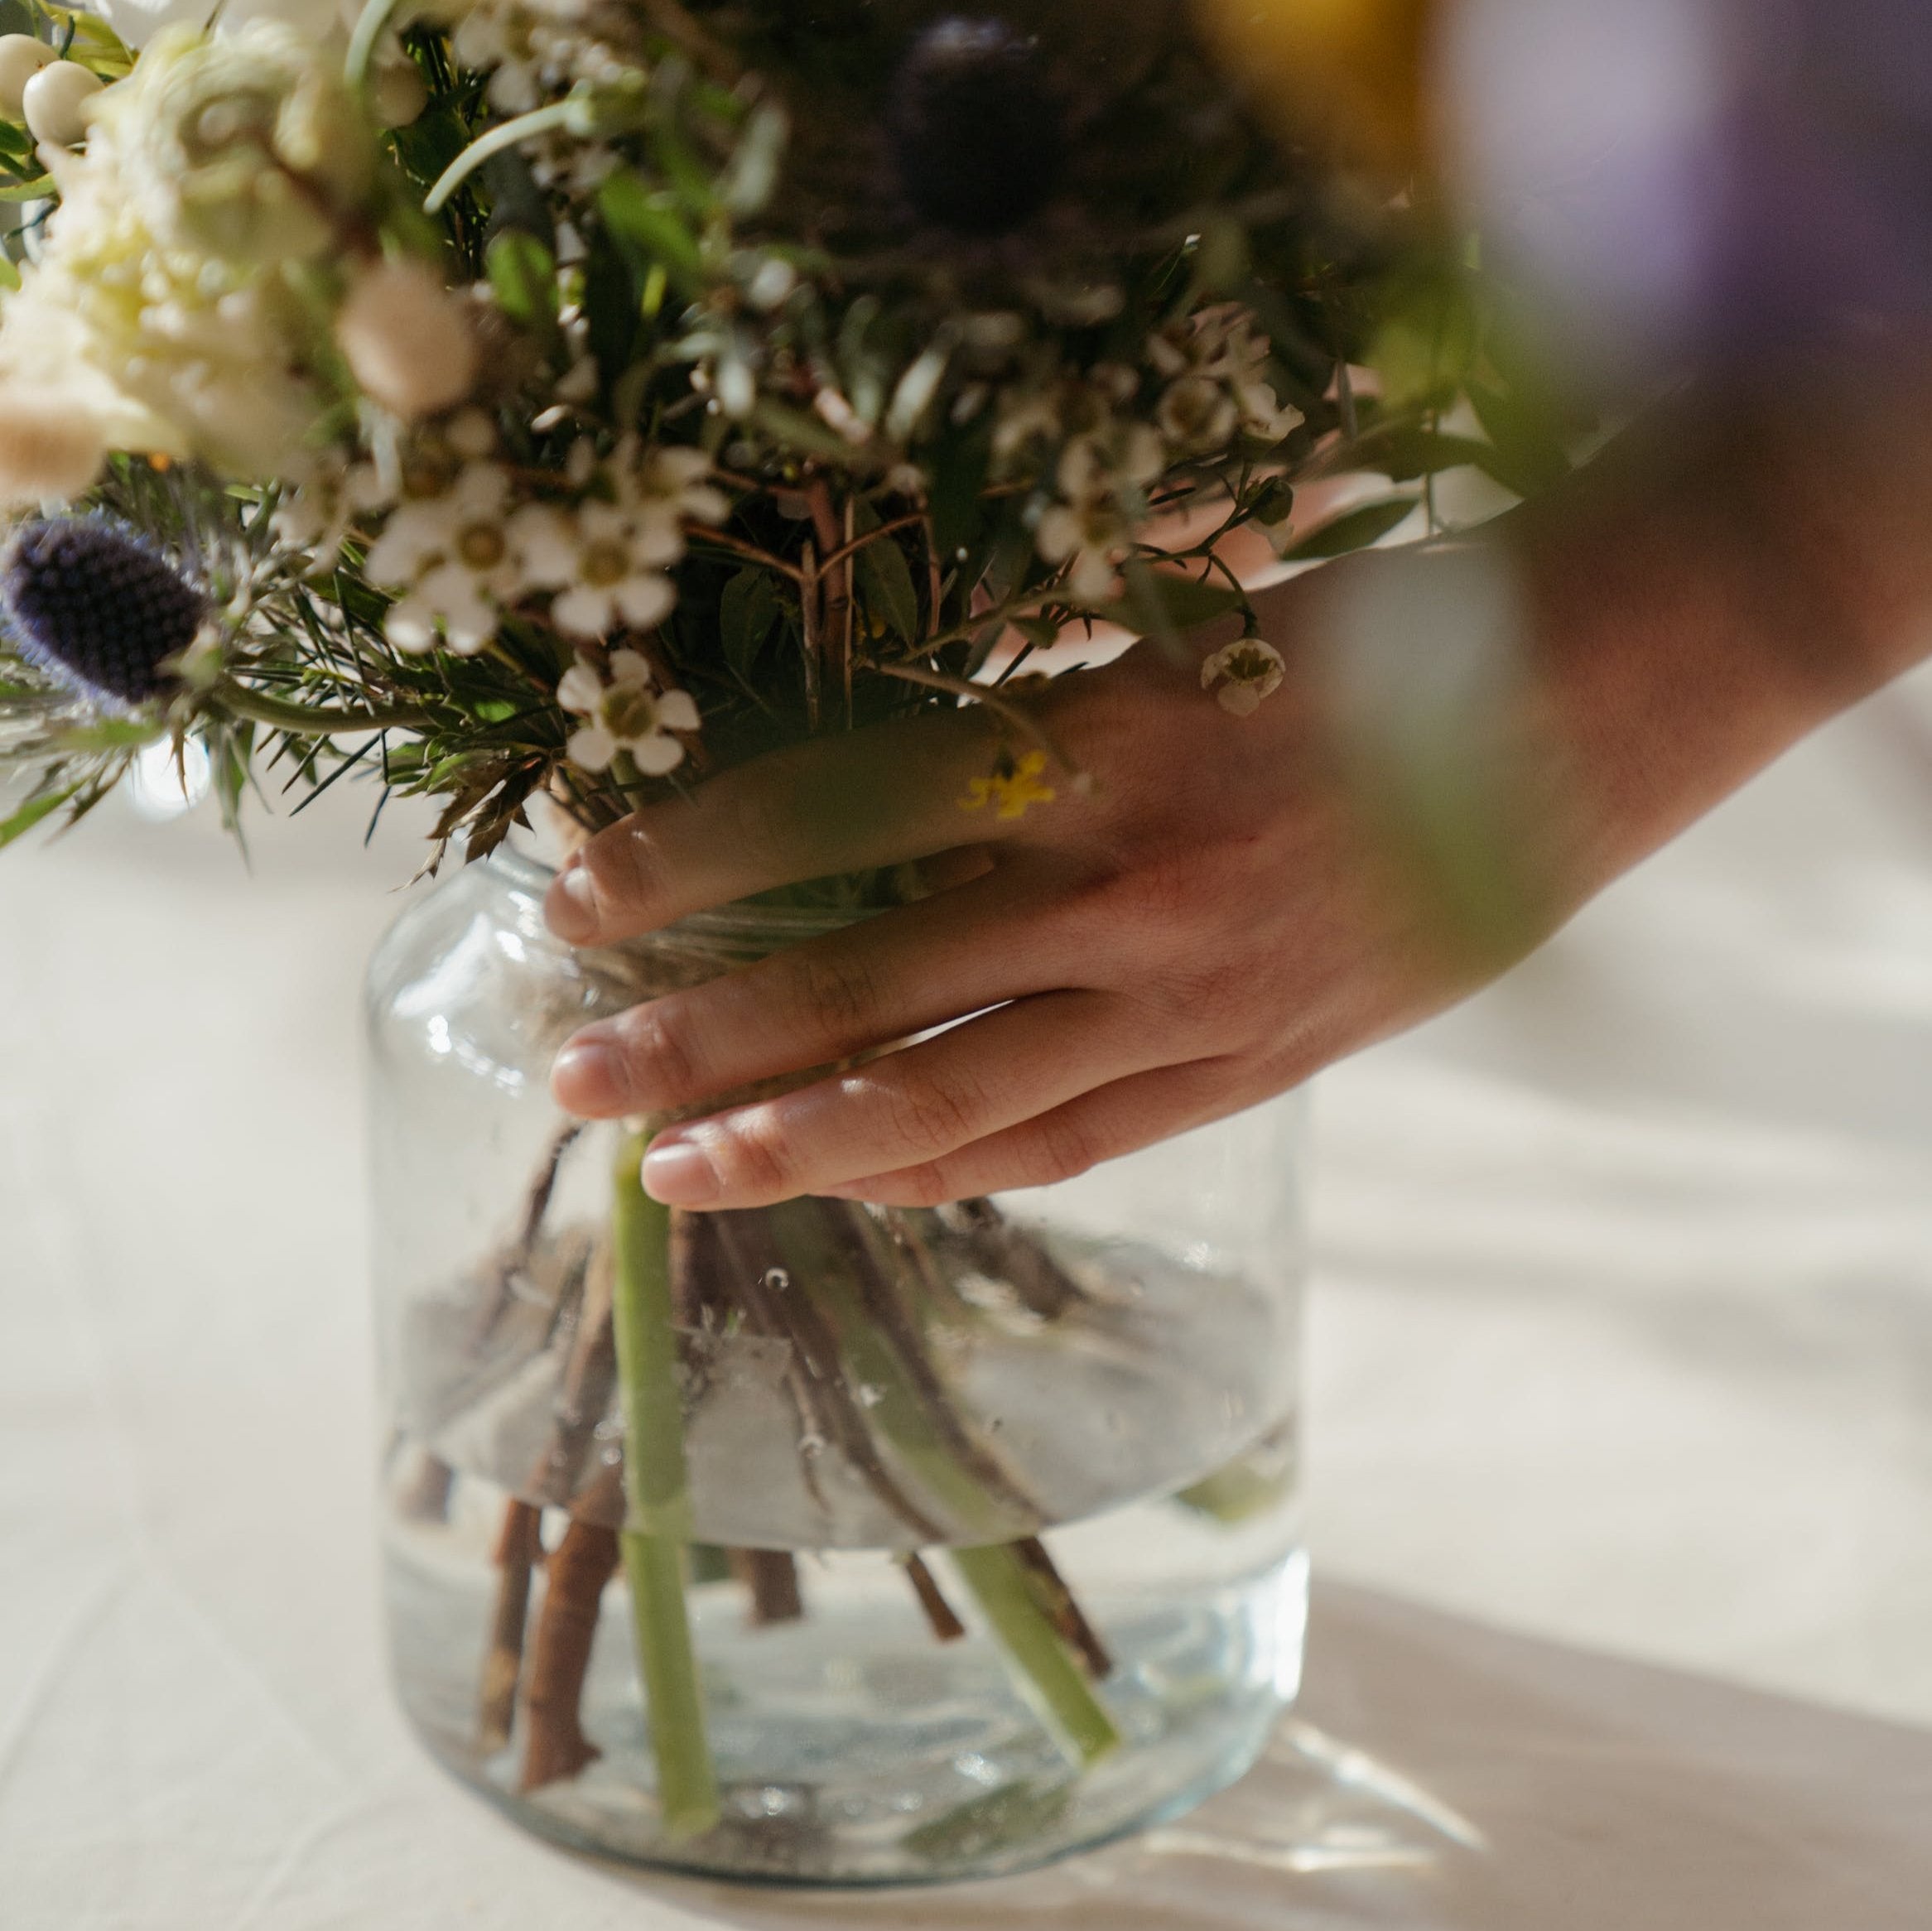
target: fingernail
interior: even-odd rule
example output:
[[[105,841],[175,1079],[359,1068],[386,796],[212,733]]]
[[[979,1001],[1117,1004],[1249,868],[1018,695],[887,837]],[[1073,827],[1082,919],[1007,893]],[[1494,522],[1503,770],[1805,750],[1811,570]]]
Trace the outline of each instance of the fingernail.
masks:
[[[570,944],[587,944],[595,937],[600,925],[593,883],[587,871],[579,865],[563,871],[553,883],[546,898],[546,916],[553,932]]]
[[[551,1081],[554,1098],[569,1112],[592,1117],[622,1111],[626,1103],[622,1055],[613,1043],[595,1034],[585,1034],[571,1040],[559,1053],[552,1066]]]
[[[647,1153],[643,1165],[643,1179],[647,1193],[663,1205],[699,1207],[717,1198],[722,1187],[715,1167],[700,1146],[687,1140],[654,1144]]]

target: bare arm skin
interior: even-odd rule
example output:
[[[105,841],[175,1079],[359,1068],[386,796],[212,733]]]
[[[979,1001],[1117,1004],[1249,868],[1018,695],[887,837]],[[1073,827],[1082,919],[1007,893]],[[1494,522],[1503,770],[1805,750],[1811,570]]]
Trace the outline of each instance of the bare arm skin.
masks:
[[[809,1192],[912,1206],[1050,1182],[1284,1091],[1339,1057],[1445,1009],[1509,961],[1459,944],[1380,840],[1337,759],[1320,672],[1327,614],[1360,573],[1433,565],[1373,554],[1288,583],[1260,600],[1265,631],[1289,661],[1288,681],[1250,718],[1231,717],[1202,690],[1195,668],[1143,643],[1112,666],[1059,680],[1036,701],[1041,721],[1096,783],[1005,821],[960,805],[999,747],[999,725],[973,710],[820,742],[727,774],[594,840],[552,890],[551,922],[572,943],[618,941],[752,892],[846,869],[939,858],[956,882],[921,903],[589,1029],[565,1049],[554,1075],[560,1102],[590,1118],[720,1105],[660,1137],[645,1164],[646,1185],[660,1200],[694,1207],[748,1207]],[[1932,643],[1932,378],[1902,356],[1878,368],[1851,384],[1813,379],[1679,407],[1581,473],[1563,492],[1485,532],[1519,583],[1528,626],[1528,678],[1496,729],[1525,801],[1506,856],[1538,908],[1520,952],[1814,728],[1920,659]],[[753,1083],[846,1060],[972,1014],[965,1025],[778,1098],[734,1107],[727,1096]]]

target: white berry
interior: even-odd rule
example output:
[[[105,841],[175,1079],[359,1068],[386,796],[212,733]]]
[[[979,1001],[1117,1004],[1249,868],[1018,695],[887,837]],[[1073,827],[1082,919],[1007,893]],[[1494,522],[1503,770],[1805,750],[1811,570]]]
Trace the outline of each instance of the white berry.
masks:
[[[85,104],[104,85],[92,72],[75,63],[58,60],[30,76],[22,93],[26,123],[36,141],[62,148],[71,147],[84,138],[86,128]]]
[[[33,75],[57,58],[52,47],[28,35],[10,34],[0,37],[0,115],[17,123],[23,119],[22,90]]]
[[[427,87],[415,61],[406,60],[378,64],[372,89],[372,102],[380,126],[393,128],[408,126],[422,115],[429,100]]]

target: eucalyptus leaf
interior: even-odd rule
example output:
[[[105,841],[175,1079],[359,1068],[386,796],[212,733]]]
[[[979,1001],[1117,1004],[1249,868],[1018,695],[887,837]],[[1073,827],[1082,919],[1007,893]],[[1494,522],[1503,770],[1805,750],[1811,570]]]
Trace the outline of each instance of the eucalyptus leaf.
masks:
[[[1403,497],[1376,500],[1356,507],[1317,527],[1283,552],[1284,561],[1313,561],[1334,557],[1370,547],[1408,518],[1416,508],[1414,498]]]

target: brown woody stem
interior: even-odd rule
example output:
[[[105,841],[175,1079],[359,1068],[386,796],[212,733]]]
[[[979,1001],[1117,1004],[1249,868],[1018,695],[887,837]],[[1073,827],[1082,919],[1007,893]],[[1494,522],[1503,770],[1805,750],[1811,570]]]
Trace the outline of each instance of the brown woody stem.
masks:
[[[1041,1540],[1030,1537],[1014,1544],[1014,1551],[1034,1586],[1042,1606],[1064,1641],[1081,1659],[1090,1677],[1102,1682],[1112,1674],[1114,1665],[1111,1655],[1086,1617]]]
[[[614,1531],[594,1524],[573,1520],[548,1562],[546,1596],[532,1654],[524,1703],[527,1736],[520,1788],[526,1793],[576,1776],[601,1754],[582,1731],[580,1710],[605,1590],[619,1566],[619,1538]]]
[[[507,1746],[513,1733],[518,1688],[522,1671],[532,1574],[541,1553],[541,1511],[518,1499],[508,1504],[496,1553],[499,1582],[490,1644],[483,1669],[478,1741],[479,1751],[488,1756]]]
[[[918,1554],[912,1554],[900,1558],[918,1601],[937,1640],[945,1644],[963,1639],[967,1633],[965,1626],[946,1599],[929,1567]]]

